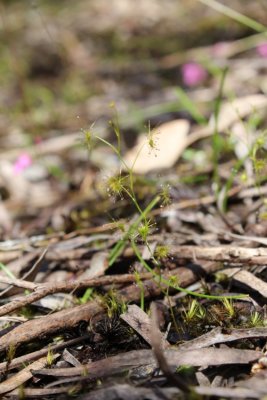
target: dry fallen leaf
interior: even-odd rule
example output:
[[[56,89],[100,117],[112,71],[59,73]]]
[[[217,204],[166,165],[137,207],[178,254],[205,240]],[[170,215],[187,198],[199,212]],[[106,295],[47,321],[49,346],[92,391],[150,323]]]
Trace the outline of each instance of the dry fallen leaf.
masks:
[[[98,378],[111,375],[123,371],[132,369],[142,365],[151,365],[156,364],[153,350],[135,350],[106,358],[76,367],[60,368],[51,369],[43,368],[36,372],[36,374],[58,377],[63,377],[84,376],[85,372],[89,374],[91,378]],[[255,362],[262,356],[262,352],[252,350],[229,348],[206,348],[190,350],[181,350],[172,348],[163,351],[164,356],[171,368],[175,370],[179,366],[183,365],[198,366],[218,366],[230,364],[245,364]]]
[[[190,350],[212,346],[219,343],[223,343],[235,341],[239,340],[240,341],[250,338],[267,338],[267,329],[264,327],[237,329],[233,328],[225,334],[222,327],[217,327],[212,330],[194,339],[188,341],[179,345],[179,350]]]
[[[145,313],[139,306],[132,304],[134,305],[129,305],[127,310],[125,313],[120,315],[121,320],[122,319],[141,336],[142,336],[144,340],[152,346],[151,336],[152,326],[152,322],[147,313]],[[163,347],[166,348],[170,345],[169,344],[166,339],[164,339],[163,335],[158,328],[154,328],[154,333],[156,330],[158,334]]]
[[[250,272],[245,270],[243,270],[240,268],[230,268],[228,269],[224,269],[223,272],[229,276],[230,276],[236,281],[247,286],[256,291],[260,293],[263,297],[267,298],[267,283],[255,276]]]
[[[246,127],[246,124],[240,121],[238,121],[233,124],[231,131],[231,138],[234,145],[234,150],[236,155],[239,160],[244,160],[244,165],[247,177],[252,179],[254,174],[253,169],[253,164],[251,159],[249,153],[252,148],[253,144],[257,138],[257,134],[253,129]]]
[[[130,168],[134,165],[134,172],[139,173],[146,173],[158,169],[163,169],[172,167],[178,159],[186,147],[187,139],[187,135],[189,131],[189,121],[181,119],[179,120],[175,120],[163,124],[151,132],[154,144],[153,149],[149,145],[149,141],[150,135],[143,134],[139,137],[138,142],[129,152],[127,152],[124,158],[126,163]]]
[[[33,377],[32,371],[37,370],[41,369],[39,368],[43,368],[48,365],[48,360],[47,356],[41,358],[30,364],[14,375],[4,381],[0,383],[0,394],[3,394],[12,390],[20,386]],[[54,360],[58,358],[59,354],[57,353],[52,355]]]
[[[218,119],[217,124],[217,129],[220,133],[231,127],[235,122],[240,121],[247,116],[259,111],[267,107],[267,96],[262,94],[253,94],[255,95],[250,95],[239,98],[237,98],[230,102],[229,101],[225,102],[221,105]],[[212,115],[208,125],[197,129],[188,136],[186,147],[190,146],[197,141],[206,138],[210,136],[214,133],[215,125],[215,120],[214,115]]]
[[[257,110],[267,107],[267,96],[260,94],[256,94],[234,99],[233,101],[226,102],[221,106],[217,123],[217,128],[219,132],[223,131],[233,124],[235,122],[239,121],[243,118],[254,113]],[[215,120],[214,115],[210,120],[210,125],[214,130]]]

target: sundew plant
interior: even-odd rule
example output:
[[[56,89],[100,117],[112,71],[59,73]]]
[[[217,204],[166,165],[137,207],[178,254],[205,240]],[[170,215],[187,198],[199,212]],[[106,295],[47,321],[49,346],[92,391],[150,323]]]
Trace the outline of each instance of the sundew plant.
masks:
[[[128,165],[123,157],[121,145],[121,132],[119,126],[117,112],[113,103],[112,106],[115,110],[115,118],[109,122],[115,134],[116,140],[114,144],[94,133],[92,127],[88,130],[83,131],[85,145],[91,152],[97,141],[105,145],[111,149],[117,157],[120,165],[119,172],[108,178],[106,184],[106,189],[108,194],[121,198],[127,198],[135,208],[137,215],[127,229],[121,229],[123,232],[122,236],[117,242],[110,252],[109,257],[109,266],[111,266],[116,262],[123,252],[127,245],[131,246],[134,253],[142,266],[151,273],[155,282],[159,285],[164,293],[166,287],[174,289],[196,297],[212,299],[232,298],[233,299],[243,298],[245,295],[227,296],[218,296],[193,292],[179,286],[177,282],[177,276],[166,280],[161,274],[161,263],[163,258],[169,255],[169,250],[167,246],[161,245],[153,252],[150,246],[149,239],[152,230],[155,226],[155,222],[149,217],[150,212],[157,206],[169,204],[169,199],[168,190],[165,188],[153,198],[150,201],[143,209],[136,196],[135,185],[135,181],[134,166],[143,147],[141,146],[132,165]],[[155,151],[157,148],[155,136],[155,131],[148,128],[147,141],[149,151]],[[147,248],[155,268],[153,268],[144,260],[138,246],[140,240]]]

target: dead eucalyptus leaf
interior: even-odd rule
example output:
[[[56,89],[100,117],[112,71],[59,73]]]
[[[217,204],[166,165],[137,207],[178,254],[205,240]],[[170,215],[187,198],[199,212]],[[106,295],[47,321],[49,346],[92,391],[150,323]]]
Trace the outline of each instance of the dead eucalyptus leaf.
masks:
[[[159,327],[152,329],[152,321],[149,317],[147,313],[145,313],[139,306],[132,304],[134,305],[129,305],[127,311],[123,314],[120,315],[121,320],[122,319],[133,329],[141,336],[142,336],[144,340],[152,346],[151,333],[156,331],[160,338],[160,342],[164,348],[167,348],[169,344],[166,339],[164,339],[163,335],[158,328]]]
[[[231,127],[234,123],[259,110],[263,109],[267,107],[267,96],[262,94],[257,94],[253,95],[250,95],[238,98],[230,102],[228,101],[221,105],[218,119],[217,124],[217,129],[220,133]],[[215,126],[215,119],[214,115],[212,115],[207,126],[202,127],[198,128],[189,135],[187,141],[186,147],[190,146],[196,142],[211,136],[214,132]]]
[[[245,270],[243,270],[240,268],[228,268],[230,269],[225,269],[223,272],[229,276],[230,276],[235,280],[243,284],[260,293],[263,297],[267,298],[267,283],[265,282],[261,279],[255,276],[250,272]]]
[[[124,158],[126,163],[131,169],[132,165],[135,173],[145,173],[159,169],[164,169],[172,167],[178,159],[186,147],[187,139],[187,135],[189,131],[189,121],[182,119],[178,120],[174,120],[163,124],[157,128],[154,129],[149,135],[143,134],[139,137],[138,142],[129,152],[127,152]],[[149,147],[149,138],[152,137],[153,145]]]
[[[93,378],[98,378],[111,375],[119,372],[132,369],[142,365],[151,365],[156,364],[153,350],[135,350],[106,358],[76,367],[69,368],[60,368],[52,369],[42,368],[35,374],[58,377],[63,377],[84,376],[85,372],[89,374]],[[179,350],[173,348],[164,350],[164,356],[171,368],[175,370],[179,366],[183,365],[198,366],[214,366],[232,364],[248,364],[256,361],[262,356],[262,352],[252,350],[229,348],[206,348],[190,350]]]
[[[245,96],[223,104],[221,106],[217,123],[217,131],[221,132],[228,128],[235,122],[239,121],[243,118],[251,114],[255,113],[255,111],[263,108],[267,107],[267,96],[260,94]],[[213,130],[215,126],[215,119],[213,115],[210,120],[209,124]]]
[[[234,146],[234,150],[237,157],[240,160],[244,159],[244,165],[247,177],[252,179],[254,174],[253,169],[253,164],[251,158],[249,157],[249,153],[254,143],[257,138],[256,132],[253,132],[252,128],[247,129],[245,123],[238,121],[233,124],[231,131],[231,136]]]
[[[30,379],[31,379],[33,375],[32,372],[35,370],[39,370],[40,368],[44,368],[48,363],[48,359],[46,355],[46,357],[39,358],[41,359],[35,361],[17,373],[1,383],[0,384],[0,394],[3,394],[12,390],[18,387],[26,382]],[[53,354],[53,358],[54,360],[58,358],[60,354]]]

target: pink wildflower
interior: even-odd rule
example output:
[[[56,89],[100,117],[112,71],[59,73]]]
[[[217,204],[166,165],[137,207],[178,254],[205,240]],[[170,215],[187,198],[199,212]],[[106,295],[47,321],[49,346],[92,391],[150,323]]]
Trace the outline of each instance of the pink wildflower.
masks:
[[[205,69],[199,64],[194,62],[189,62],[191,63],[187,63],[182,66],[182,79],[184,84],[188,86],[195,86],[201,83],[207,77],[207,73]]]
[[[257,46],[257,52],[261,57],[266,58],[267,58],[267,42],[264,42]]]
[[[20,173],[32,164],[32,158],[26,153],[22,153],[17,159],[14,164],[13,167],[15,175]]]

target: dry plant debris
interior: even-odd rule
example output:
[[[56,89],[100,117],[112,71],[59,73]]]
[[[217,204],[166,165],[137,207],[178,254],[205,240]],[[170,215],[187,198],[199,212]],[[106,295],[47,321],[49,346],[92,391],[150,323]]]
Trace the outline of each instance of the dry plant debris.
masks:
[[[183,1],[169,0],[163,6],[160,0],[64,1],[60,5],[49,0],[26,6],[18,1],[3,1],[0,7],[2,22],[0,44],[1,52],[0,185],[0,396],[4,399],[46,398],[51,399],[183,399],[244,398],[261,399],[266,396],[267,346],[267,167],[267,47],[265,22],[267,11],[264,2],[204,0]]]

